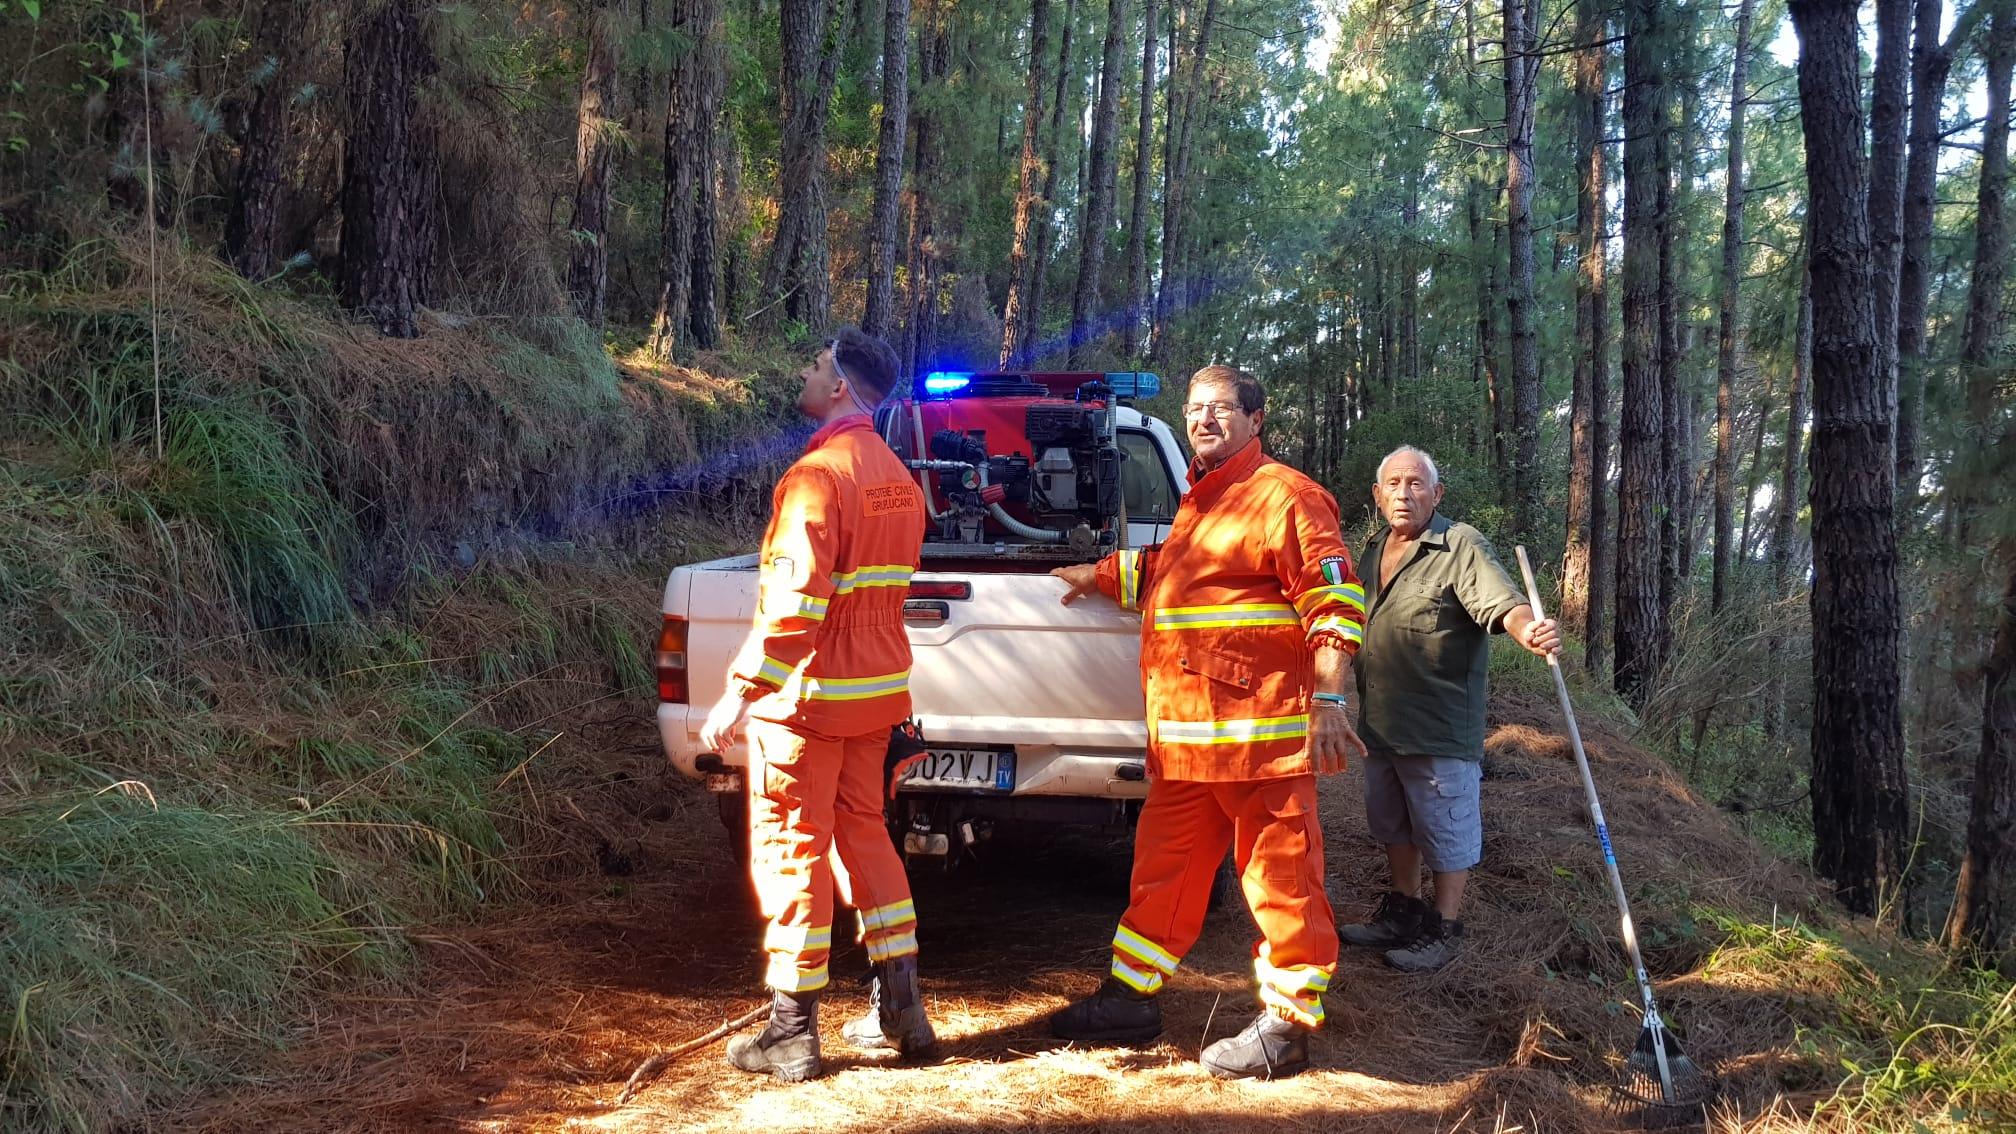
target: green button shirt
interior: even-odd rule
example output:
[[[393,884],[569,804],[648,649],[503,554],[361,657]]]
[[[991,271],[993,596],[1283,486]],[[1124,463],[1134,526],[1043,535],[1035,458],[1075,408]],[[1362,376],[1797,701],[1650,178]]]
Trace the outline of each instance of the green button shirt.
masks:
[[[1430,755],[1479,760],[1483,755],[1489,634],[1501,631],[1504,615],[1526,602],[1480,531],[1437,514],[1390,579],[1379,579],[1387,528],[1369,540],[1358,566],[1369,598],[1364,638],[1354,666],[1361,706],[1359,734],[1371,751],[1385,755]]]

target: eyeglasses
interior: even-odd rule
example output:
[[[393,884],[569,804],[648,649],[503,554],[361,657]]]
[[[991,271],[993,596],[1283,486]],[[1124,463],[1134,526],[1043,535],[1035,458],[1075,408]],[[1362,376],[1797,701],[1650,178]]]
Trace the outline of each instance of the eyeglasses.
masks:
[[[1200,420],[1207,415],[1211,416],[1221,421],[1229,420],[1235,414],[1244,412],[1240,406],[1225,402],[1211,402],[1207,403],[1184,403],[1181,407],[1181,414],[1186,421]]]

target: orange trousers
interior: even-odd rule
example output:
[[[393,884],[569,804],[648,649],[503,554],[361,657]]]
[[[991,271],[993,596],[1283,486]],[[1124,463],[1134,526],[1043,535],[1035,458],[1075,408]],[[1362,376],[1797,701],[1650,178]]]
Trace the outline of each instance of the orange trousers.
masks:
[[[908,880],[883,820],[883,765],[889,739],[886,727],[868,735],[835,738],[758,720],[748,722],[752,877],[765,920],[766,984],[780,992],[814,992],[827,985],[835,885],[843,900],[860,911],[860,932],[871,962],[916,953],[916,920]]]
[[[1111,976],[1140,992],[1156,993],[1201,933],[1216,869],[1231,846],[1244,895],[1264,939],[1255,948],[1254,966],[1263,1006],[1311,1029],[1323,1022],[1322,996],[1335,969],[1339,940],[1324,885],[1323,851],[1313,774],[1265,780],[1225,782],[1153,781],[1137,827],[1129,904],[1113,940]]]

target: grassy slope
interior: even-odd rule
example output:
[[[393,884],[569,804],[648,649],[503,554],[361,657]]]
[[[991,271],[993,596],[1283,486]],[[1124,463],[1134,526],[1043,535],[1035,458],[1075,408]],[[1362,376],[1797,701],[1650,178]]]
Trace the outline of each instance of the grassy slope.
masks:
[[[719,550],[760,518],[775,415],[744,384],[635,362],[621,368],[576,326],[434,325],[420,342],[392,343],[347,328],[320,299],[249,287],[204,256],[174,251],[164,267],[158,400],[147,308],[131,249],[104,241],[77,247],[53,272],[4,280],[0,298],[0,747],[0,986],[13,1019],[0,1068],[0,1128],[93,1130],[136,1118],[206,1085],[257,1071],[271,1047],[299,1041],[331,984],[399,980],[416,924],[462,917],[530,878],[584,873],[603,840],[594,817],[553,798],[551,784],[589,766],[561,725],[641,713],[649,702],[644,650],[662,564]],[[1648,943],[1677,959],[1668,970],[1779,984],[1799,1011],[1774,1075],[1853,1126],[1961,1125],[1973,1112],[2009,1108],[2016,1050],[2007,982],[1945,970],[1934,953],[1826,917],[1769,918],[1761,906],[1701,905],[1679,890],[1641,896],[1674,916],[1647,919]],[[1530,883],[1572,906],[1592,943],[1603,940],[1603,891],[1592,873],[1540,864]],[[1500,650],[1500,686],[1544,693],[1534,668]],[[747,356],[713,360],[727,374],[789,365]],[[1693,853],[1712,857],[1732,834],[1721,824]],[[1615,965],[1614,954],[1594,946],[1585,970]],[[1588,972],[1546,969],[1535,980],[1585,979]]]

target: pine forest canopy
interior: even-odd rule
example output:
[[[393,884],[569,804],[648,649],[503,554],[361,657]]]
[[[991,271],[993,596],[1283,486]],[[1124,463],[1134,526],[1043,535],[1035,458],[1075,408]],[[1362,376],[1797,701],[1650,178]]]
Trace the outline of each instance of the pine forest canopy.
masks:
[[[1332,487],[1356,524],[1379,456],[1403,442],[1434,451],[1450,487],[1448,510],[1553,562],[1583,662],[1700,765],[1708,737],[1783,773],[1730,790],[1811,797],[1813,858],[1847,904],[1971,944],[2007,940],[2016,728],[2016,530],[2012,530],[2007,151],[2016,0],[1800,2],[1150,0],[574,0],[508,5],[408,1],[0,0],[0,269],[45,271],[99,217],[214,250],[257,286],[323,297],[391,337],[426,336],[432,318],[584,319],[636,364],[703,359],[729,340],[812,341],[848,322],[887,336],[911,370],[998,365],[1188,371],[1227,360],[1268,382],[1270,446]]]

